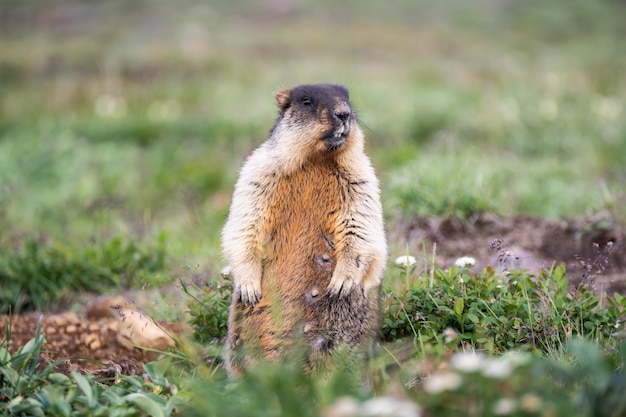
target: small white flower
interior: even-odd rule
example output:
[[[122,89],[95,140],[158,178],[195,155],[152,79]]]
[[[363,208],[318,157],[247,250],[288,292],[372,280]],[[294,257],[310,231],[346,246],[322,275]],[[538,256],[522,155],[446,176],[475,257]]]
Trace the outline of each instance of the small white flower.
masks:
[[[454,265],[460,267],[470,267],[475,266],[476,262],[475,258],[466,256],[462,256],[464,257],[460,257],[455,260]]]
[[[408,400],[398,399],[388,396],[369,399],[361,405],[358,415],[365,417],[387,416],[402,417],[419,417],[421,414],[421,408],[415,403]]]
[[[502,355],[501,359],[507,361],[511,366],[515,368],[519,366],[527,364],[530,360],[530,354],[516,351],[510,351]]]
[[[228,265],[221,269],[221,274],[223,278],[227,278],[231,277],[232,273],[232,267],[229,265]]]
[[[498,379],[503,379],[509,376],[513,369],[512,363],[501,358],[499,359],[495,359],[487,360],[484,366],[483,375],[487,377]]]
[[[445,391],[453,390],[457,388],[462,385],[462,380],[461,376],[456,373],[452,372],[444,372],[440,373],[434,374],[428,377],[424,381],[424,389],[428,392],[433,394],[439,393]]]
[[[494,406],[494,414],[499,415],[505,415],[512,414],[516,409],[516,403],[514,399],[508,398],[502,398],[497,401]]]
[[[459,352],[452,356],[451,361],[451,366],[456,370],[463,372],[475,372],[479,370],[484,366],[485,360],[484,356],[482,354],[473,352]]]
[[[451,328],[446,328],[443,332],[445,343],[449,343],[455,340],[459,337],[459,333],[455,330]]]
[[[406,255],[408,256],[401,256],[396,258],[395,263],[397,266],[408,267],[413,266],[416,262],[416,261],[415,257]]]

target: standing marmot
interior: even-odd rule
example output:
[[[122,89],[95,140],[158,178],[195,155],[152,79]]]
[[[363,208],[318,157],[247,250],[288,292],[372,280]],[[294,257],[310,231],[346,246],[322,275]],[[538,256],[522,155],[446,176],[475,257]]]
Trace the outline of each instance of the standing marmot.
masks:
[[[228,335],[225,348],[225,365],[231,375],[237,374],[259,359],[274,359],[283,357],[288,347],[302,343],[306,365],[311,368],[333,350],[344,348],[354,351],[370,346],[378,330],[380,307],[380,286],[386,262],[387,249],[378,181],[364,149],[364,137],[350,104],[347,90],[339,85],[317,84],[282,90],[275,95],[279,109],[279,115],[267,141],[254,151],[244,164],[235,188],[229,215],[222,233],[223,254],[232,267],[234,290],[230,309]]]

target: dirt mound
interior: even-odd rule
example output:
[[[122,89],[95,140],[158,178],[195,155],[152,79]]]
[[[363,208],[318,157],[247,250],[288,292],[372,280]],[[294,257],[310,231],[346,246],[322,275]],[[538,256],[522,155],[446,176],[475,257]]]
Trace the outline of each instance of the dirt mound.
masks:
[[[593,276],[599,289],[610,294],[614,292],[626,293],[626,232],[623,227],[595,219],[554,220],[525,216],[502,218],[492,214],[481,214],[467,221],[461,221],[455,218],[416,218],[407,223],[398,222],[392,225],[389,240],[400,248],[406,248],[413,255],[425,253],[429,258],[434,251],[438,267],[450,267],[458,257],[469,256],[476,259],[475,271],[488,265],[508,269],[524,269],[533,273],[560,263],[565,263],[572,284],[578,284],[582,278]]]
[[[56,372],[68,374],[72,371],[88,373],[111,369],[126,375],[139,374],[143,372],[142,365],[157,358],[160,351],[175,345],[174,338],[170,335],[179,330],[174,325],[158,324],[148,317],[128,307],[119,297],[98,300],[85,308],[84,314],[69,312],[42,316],[38,314],[27,315],[1,316],[0,340],[5,340],[8,325],[10,333],[8,339],[8,351],[13,354],[22,346],[35,337],[37,327],[41,316],[41,334],[45,337],[38,365],[43,366],[60,361],[55,367]]]

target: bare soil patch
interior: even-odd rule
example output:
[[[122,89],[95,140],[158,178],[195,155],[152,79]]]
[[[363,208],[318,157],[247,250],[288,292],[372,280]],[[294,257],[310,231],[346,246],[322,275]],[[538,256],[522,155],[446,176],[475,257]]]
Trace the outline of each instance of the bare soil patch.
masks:
[[[108,297],[94,300],[79,313],[69,311],[60,313],[42,315],[38,314],[7,316],[0,316],[3,324],[0,328],[0,340],[5,339],[8,322],[9,336],[8,350],[12,354],[34,337],[41,318],[40,332],[44,335],[45,340],[39,360],[39,366],[54,365],[56,371],[66,374],[75,371],[86,373],[99,373],[107,370],[127,375],[142,374],[142,365],[157,358],[168,346],[174,346],[176,334],[180,333],[180,326],[173,323],[157,323],[149,317],[134,309],[128,307],[134,304],[125,301],[122,297]]]
[[[411,255],[424,254],[428,257],[435,253],[438,268],[452,266],[456,259],[463,256],[469,256],[476,259],[474,270],[479,270],[489,265],[505,269],[522,269],[535,273],[561,263],[566,265],[568,276],[573,285],[579,284],[582,279],[593,279],[598,290],[611,294],[615,292],[626,293],[626,232],[623,226],[597,219],[552,220],[528,216],[502,218],[492,214],[481,214],[467,221],[461,221],[455,218],[416,218],[407,223],[397,223],[391,227],[389,240],[400,248],[406,247]]]

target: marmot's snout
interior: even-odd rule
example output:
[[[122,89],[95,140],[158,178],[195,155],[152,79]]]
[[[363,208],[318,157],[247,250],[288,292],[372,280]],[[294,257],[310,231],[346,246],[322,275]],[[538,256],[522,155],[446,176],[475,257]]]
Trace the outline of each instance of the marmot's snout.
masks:
[[[331,148],[339,148],[345,141],[350,132],[352,112],[348,104],[343,103],[335,108],[333,118],[333,129],[325,139]]]
[[[335,112],[335,118],[336,116],[339,120],[341,124],[339,129],[343,131],[339,134],[342,134],[344,136],[348,136],[350,129],[350,120],[351,112],[348,110],[341,110],[343,111]]]

